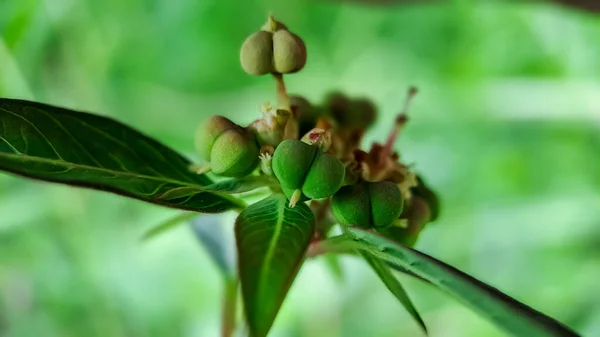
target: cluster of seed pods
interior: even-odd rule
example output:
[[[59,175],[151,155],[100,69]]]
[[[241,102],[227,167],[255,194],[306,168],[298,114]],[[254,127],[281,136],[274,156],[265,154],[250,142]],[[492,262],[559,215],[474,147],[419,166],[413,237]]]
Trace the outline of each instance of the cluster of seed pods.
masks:
[[[406,111],[416,90],[411,88],[403,111],[398,115],[390,134],[384,144],[374,143],[368,152],[360,149],[362,139],[366,131],[376,121],[377,109],[370,100],[362,98],[351,98],[339,92],[329,94],[321,104],[315,105],[300,96],[288,96],[283,81],[283,74],[295,73],[303,68],[306,62],[306,47],[301,38],[289,31],[285,25],[269,17],[267,23],[243,42],[240,53],[241,68],[251,75],[273,74],[277,82],[278,107],[264,106],[263,115],[245,128],[222,116],[213,116],[199,129],[196,148],[206,163],[199,172],[211,171],[217,175],[228,177],[241,177],[249,175],[273,175],[279,182],[279,188],[273,192],[286,194],[291,208],[298,203],[312,200],[311,206],[321,224],[321,229],[332,223],[373,229],[394,240],[410,246],[414,245],[419,234],[426,224],[436,219],[439,213],[439,204],[436,194],[406,165],[401,162],[399,154],[393,150],[394,141],[407,120]]]

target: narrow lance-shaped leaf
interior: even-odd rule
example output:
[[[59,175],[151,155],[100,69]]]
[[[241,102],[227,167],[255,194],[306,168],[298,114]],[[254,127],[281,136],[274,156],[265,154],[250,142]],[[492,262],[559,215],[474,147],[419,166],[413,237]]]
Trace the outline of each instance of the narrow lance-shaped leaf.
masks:
[[[516,336],[540,337],[553,336],[579,336],[561,323],[521,303],[498,290],[432,257],[411,248],[399,245],[374,233],[356,228],[349,228],[347,232],[356,244],[355,248],[362,250],[376,257],[403,268],[421,277],[437,287],[455,297],[504,330]],[[348,241],[342,244],[348,245]]]
[[[238,266],[246,317],[252,337],[262,337],[266,336],[275,319],[280,307],[304,260],[305,254],[314,232],[315,226],[315,219],[310,209],[303,203],[298,204],[293,208],[289,208],[285,196],[278,194],[274,194],[250,206],[240,213],[236,221],[235,231],[238,250]]]
[[[219,215],[199,215],[189,222],[191,228],[200,244],[205,250],[216,265],[221,273],[225,281],[235,279],[235,255],[233,239],[227,240]]]
[[[142,241],[146,241],[158,236],[170,230],[183,223],[193,219],[198,216],[197,213],[190,212],[186,212],[174,216],[165,220],[151,228],[145,232],[141,239]]]
[[[370,266],[375,272],[388,289],[400,302],[412,317],[419,325],[425,334],[427,334],[427,328],[403,286],[390,270],[387,264],[383,261],[365,252],[360,253]]]
[[[129,127],[109,118],[33,102],[11,99],[0,99],[0,169],[30,178],[107,191],[152,203],[170,207],[201,212],[215,213],[246,206],[243,202],[230,196],[204,190],[205,186],[213,184],[206,175],[197,175],[189,170],[190,162],[175,151]]]

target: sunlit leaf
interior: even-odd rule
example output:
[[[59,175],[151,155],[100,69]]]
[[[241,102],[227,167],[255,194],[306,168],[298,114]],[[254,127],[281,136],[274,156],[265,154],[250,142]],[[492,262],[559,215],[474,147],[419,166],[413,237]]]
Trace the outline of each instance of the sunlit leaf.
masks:
[[[425,334],[427,334],[427,330],[426,326],[404,288],[399,281],[393,274],[387,264],[383,261],[365,252],[360,253],[370,266],[375,272],[388,289],[400,302],[412,317],[419,325],[423,330]]]
[[[312,211],[303,203],[298,204],[293,208],[289,208],[285,196],[278,194],[274,194],[250,206],[240,213],[236,221],[235,231],[238,250],[238,263],[246,317],[252,337],[262,337],[266,336],[272,325],[279,309],[304,260],[305,254],[314,232],[315,220]]]
[[[164,206],[200,212],[214,213],[245,207],[243,202],[230,196],[207,191],[205,187],[214,184],[207,176],[192,173],[189,169],[190,162],[178,153],[133,129],[109,118],[28,101],[9,99],[0,99],[0,169],[30,178],[106,191]]]
[[[479,313],[507,332],[517,336],[577,336],[577,334],[561,323],[523,304],[492,287],[436,259],[418,251],[395,243],[374,233],[356,228],[349,228],[347,232],[351,240],[356,243],[356,248],[388,262],[401,267],[425,279],[442,290],[453,296]]]

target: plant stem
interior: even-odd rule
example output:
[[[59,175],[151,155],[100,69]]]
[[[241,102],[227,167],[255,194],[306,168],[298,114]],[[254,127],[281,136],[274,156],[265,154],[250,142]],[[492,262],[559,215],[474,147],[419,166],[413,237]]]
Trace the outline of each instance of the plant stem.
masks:
[[[237,302],[237,297],[238,281],[237,277],[235,278],[229,279],[224,282],[223,304],[222,313],[222,337],[232,337],[235,330],[236,324]]]
[[[275,73],[273,73],[273,77],[275,78],[276,84],[276,90],[278,107],[279,107],[290,112],[292,112],[290,105],[290,101],[287,92],[284,80],[283,79],[283,74]]]
[[[289,112],[290,116],[286,124],[284,132],[284,139],[298,139],[298,124],[297,117],[291,107],[289,98],[283,78],[283,74],[273,73],[276,83],[276,88],[277,104],[278,108],[283,109]]]

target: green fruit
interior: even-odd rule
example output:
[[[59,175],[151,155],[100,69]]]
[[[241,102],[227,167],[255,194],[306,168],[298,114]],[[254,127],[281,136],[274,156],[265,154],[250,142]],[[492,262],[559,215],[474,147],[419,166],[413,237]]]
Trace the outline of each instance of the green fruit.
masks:
[[[328,197],[334,194],[341,186],[344,179],[344,166],[338,159],[314,146],[309,145],[298,140],[289,139],[284,141],[277,146],[273,155],[272,166],[274,174],[280,182],[283,191],[294,205],[297,200],[293,200],[296,198],[318,199]],[[301,194],[295,196],[299,191]]]
[[[204,160],[210,162],[210,167],[213,173],[224,176],[233,177],[241,177],[249,174],[256,168],[259,162],[259,149],[254,139],[246,133],[244,129],[222,116],[213,116],[198,130],[196,141],[196,147],[198,152]]]
[[[195,139],[195,145],[197,151],[203,159],[210,161],[211,151],[214,143],[220,134],[227,130],[237,128],[238,126],[230,120],[221,116],[213,116],[204,122],[204,123],[197,131]]]
[[[344,186],[332,197],[332,210],[335,217],[341,224],[358,226],[359,227],[368,228],[372,227],[371,215],[371,211],[369,191],[363,182],[359,184]]]
[[[363,181],[356,184],[343,187],[332,197],[332,209],[335,216],[341,224],[358,226],[368,228],[382,228],[390,226],[399,217],[402,212],[404,202],[400,190],[394,183],[385,181],[377,182],[367,182]]]
[[[296,72],[302,69],[306,63],[307,56],[306,47],[302,39],[296,35],[284,29],[274,32],[272,36],[273,40],[273,64],[275,72],[283,74],[292,73]]]
[[[245,72],[251,75],[262,75],[270,73],[274,71],[273,66],[273,34],[266,31],[259,31],[249,36],[243,43],[240,54],[240,62]]]
[[[332,195],[338,191],[342,185],[345,174],[345,169],[340,160],[335,157],[320,150],[318,150],[310,168],[307,173],[302,187],[302,191],[309,199],[318,199],[328,197]]]

